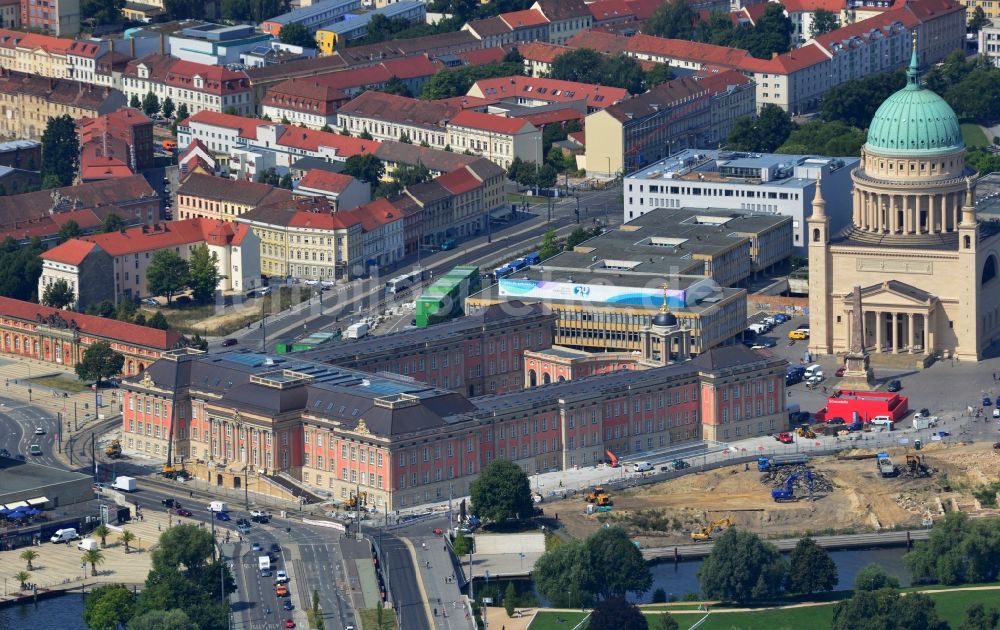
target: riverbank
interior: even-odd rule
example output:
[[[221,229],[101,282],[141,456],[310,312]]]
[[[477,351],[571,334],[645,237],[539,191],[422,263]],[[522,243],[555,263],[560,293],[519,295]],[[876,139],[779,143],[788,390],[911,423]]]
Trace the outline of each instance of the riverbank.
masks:
[[[776,628],[826,628],[832,624],[834,603],[851,595],[849,591],[829,594],[835,601],[799,602],[786,605],[755,608],[723,608],[716,602],[680,603],[643,606],[642,610],[653,628],[658,617],[668,610],[678,623],[680,630],[688,630],[697,624],[698,630],[772,630]],[[974,603],[989,603],[997,600],[1000,583],[949,588],[922,588],[903,589],[903,592],[922,592],[933,599],[939,616],[953,627],[958,627],[964,618],[966,609]],[[570,630],[586,617],[589,612],[576,610],[548,609],[526,611],[521,619],[508,619],[503,609],[490,609],[490,626],[498,625],[514,630]]]

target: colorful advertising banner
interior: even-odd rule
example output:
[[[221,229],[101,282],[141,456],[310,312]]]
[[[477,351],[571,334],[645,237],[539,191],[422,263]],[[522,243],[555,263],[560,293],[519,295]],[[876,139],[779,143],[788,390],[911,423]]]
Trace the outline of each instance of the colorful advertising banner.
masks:
[[[541,301],[552,300],[591,302],[597,302],[625,306],[633,306],[647,308],[657,308],[663,305],[664,297],[664,289],[656,287],[622,287],[610,285],[581,284],[550,281],[502,278],[499,282],[499,295],[514,298],[522,298]],[[666,296],[668,308],[677,309],[688,306],[686,291],[667,289]]]

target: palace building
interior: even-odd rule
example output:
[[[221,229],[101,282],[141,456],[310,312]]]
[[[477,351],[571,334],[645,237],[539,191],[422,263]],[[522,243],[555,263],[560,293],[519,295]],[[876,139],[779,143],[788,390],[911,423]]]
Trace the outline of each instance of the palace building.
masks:
[[[915,45],[905,87],[888,98],[874,114],[858,167],[853,170],[853,213],[851,225],[832,235],[826,205],[818,185],[808,226],[809,241],[810,349],[814,354],[840,354],[849,349],[853,286],[861,286],[863,342],[875,366],[924,367],[938,357],[980,360],[986,348],[1000,337],[1000,283],[997,276],[1000,253],[1000,224],[978,221],[974,201],[974,171],[965,165],[965,146],[956,114],[940,96],[921,86]]]

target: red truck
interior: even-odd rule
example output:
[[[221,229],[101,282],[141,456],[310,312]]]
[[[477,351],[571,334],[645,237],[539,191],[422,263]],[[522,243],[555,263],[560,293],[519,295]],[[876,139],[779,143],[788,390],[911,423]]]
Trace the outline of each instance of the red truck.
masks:
[[[792,433],[788,432],[780,432],[775,439],[784,444],[790,444],[794,442],[794,437]]]

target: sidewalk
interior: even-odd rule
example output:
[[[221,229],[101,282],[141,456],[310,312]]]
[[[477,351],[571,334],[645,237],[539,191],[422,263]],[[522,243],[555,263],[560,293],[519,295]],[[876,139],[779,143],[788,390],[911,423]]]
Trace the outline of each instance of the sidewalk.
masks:
[[[453,556],[441,536],[430,536],[410,539],[413,544],[416,558],[416,563],[427,600],[433,610],[437,609],[437,614],[431,618],[435,628],[442,630],[467,630],[476,626],[467,615],[468,611],[466,600],[459,587],[461,576],[456,574],[456,567]]]
[[[150,551],[155,547],[162,531],[179,522],[191,522],[161,512],[143,510],[143,521],[133,515],[133,520],[122,527],[109,525],[113,530],[106,540],[107,546],[102,549],[105,561],[97,566],[97,576],[91,576],[91,566],[83,566],[81,560],[83,552],[77,549],[78,540],[72,541],[70,546],[42,541],[40,546],[20,548],[8,551],[0,551],[0,574],[4,575],[4,596],[9,597],[18,592],[19,584],[12,578],[18,572],[26,569],[26,562],[18,557],[27,549],[33,549],[40,555],[33,563],[28,582],[35,584],[39,590],[104,583],[144,584],[151,566]],[[137,538],[130,543],[130,552],[126,555],[124,546],[120,541],[120,532],[124,528],[135,534]],[[99,541],[98,537],[89,536]]]

